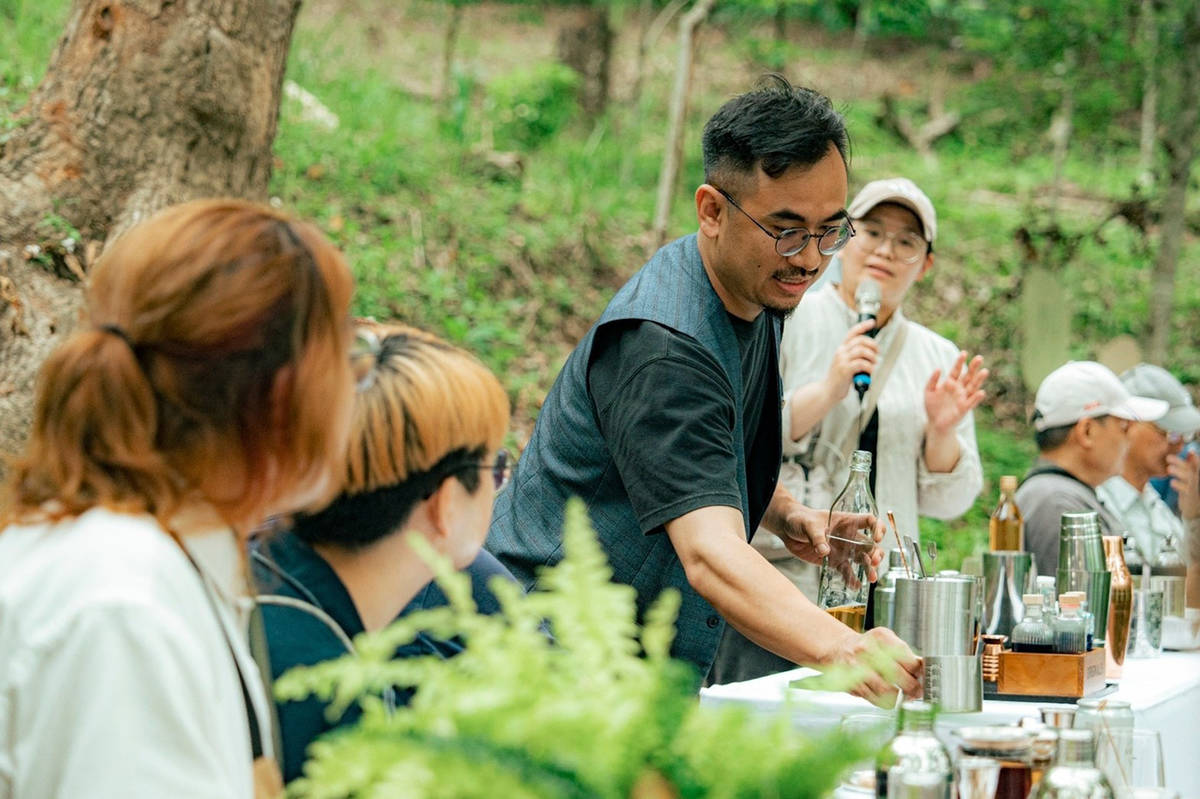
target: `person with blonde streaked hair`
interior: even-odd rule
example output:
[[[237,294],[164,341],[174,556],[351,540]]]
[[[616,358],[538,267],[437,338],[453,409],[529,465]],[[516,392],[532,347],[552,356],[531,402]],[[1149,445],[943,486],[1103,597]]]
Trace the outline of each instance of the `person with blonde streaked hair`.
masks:
[[[296,665],[309,665],[352,652],[355,635],[380,629],[404,613],[446,603],[426,562],[413,551],[409,540],[418,537],[471,576],[477,607],[487,613],[499,608],[486,586],[491,578],[514,579],[491,555],[480,551],[490,521],[494,494],[507,476],[508,455],[500,446],[509,422],[509,401],[497,378],[474,356],[427,333],[407,326],[364,323],[358,329],[355,364],[359,382],[340,495],[324,510],[295,517],[288,531],[267,534],[254,544],[252,557],[275,676]],[[313,699],[278,704],[283,746],[283,773],[288,781],[300,775],[308,745],[320,734],[358,718],[357,706],[335,721],[328,720],[324,703]],[[424,635],[397,653],[398,657],[421,655],[449,657],[461,649],[461,642],[437,640]]]
[[[64,797],[248,797],[279,792],[269,701],[247,643],[246,536],[267,516],[325,502],[335,489],[348,432],[353,388],[348,310],[354,281],[341,255],[316,229],[269,208],[237,200],[206,200],[175,206],[130,229],[101,257],[89,279],[86,321],[48,358],[40,374],[32,429],[24,455],[12,466],[0,543],[0,798]]]

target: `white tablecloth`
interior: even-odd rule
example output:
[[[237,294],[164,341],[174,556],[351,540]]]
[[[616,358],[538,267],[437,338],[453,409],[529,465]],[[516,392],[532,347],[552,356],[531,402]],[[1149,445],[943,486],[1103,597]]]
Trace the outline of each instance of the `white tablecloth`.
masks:
[[[1160,658],[1127,660],[1118,690],[1109,697],[1130,702],[1135,714],[1135,724],[1140,729],[1158,730],[1162,737],[1167,785],[1179,791],[1183,799],[1200,799],[1200,652],[1166,652]],[[705,705],[738,704],[766,713],[779,713],[790,699],[788,707],[797,729],[822,730],[831,728],[847,715],[885,713],[864,700],[844,694],[814,691],[787,691],[788,681],[815,673],[807,669],[799,669],[745,682],[714,686],[701,690],[701,703]],[[938,721],[939,734],[966,725],[1010,724],[1025,716],[1038,717],[1038,703],[985,700],[981,713],[965,714],[943,714]]]

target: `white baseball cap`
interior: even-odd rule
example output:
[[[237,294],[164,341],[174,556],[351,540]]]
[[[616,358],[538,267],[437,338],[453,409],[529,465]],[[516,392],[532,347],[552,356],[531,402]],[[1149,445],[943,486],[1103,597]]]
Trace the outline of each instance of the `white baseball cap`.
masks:
[[[1042,382],[1036,394],[1034,424],[1037,431],[1073,424],[1081,419],[1109,415],[1133,421],[1157,421],[1168,411],[1169,404],[1163,400],[1132,395],[1113,372],[1101,364],[1091,361],[1071,361],[1050,373]]]
[[[885,203],[895,203],[912,211],[922,223],[924,236],[931,244],[935,239],[937,227],[937,217],[932,203],[924,192],[911,180],[901,177],[871,181],[859,191],[847,209],[850,219],[860,219],[876,206]]]
[[[1148,363],[1141,363],[1124,372],[1119,378],[1129,391],[1138,395],[1163,400],[1168,403],[1169,410],[1155,423],[1166,432],[1187,435],[1200,431],[1200,411],[1195,406],[1187,390],[1180,381],[1165,369]]]

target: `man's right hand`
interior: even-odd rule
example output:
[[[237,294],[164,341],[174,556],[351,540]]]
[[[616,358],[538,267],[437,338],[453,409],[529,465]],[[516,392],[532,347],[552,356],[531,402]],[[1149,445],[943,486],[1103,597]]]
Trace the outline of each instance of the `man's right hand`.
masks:
[[[851,327],[845,338],[835,351],[830,367],[825,378],[827,387],[835,401],[839,401],[847,395],[851,388],[854,375],[860,373],[873,373],[878,357],[878,343],[872,338],[864,335],[876,325],[875,320],[866,320]]]
[[[834,653],[830,664],[843,664],[861,669],[866,672],[849,692],[866,699],[879,707],[890,708],[895,705],[898,689],[906,697],[920,697],[922,692],[921,680],[924,664],[894,632],[886,628],[875,628],[861,634],[847,636]]]

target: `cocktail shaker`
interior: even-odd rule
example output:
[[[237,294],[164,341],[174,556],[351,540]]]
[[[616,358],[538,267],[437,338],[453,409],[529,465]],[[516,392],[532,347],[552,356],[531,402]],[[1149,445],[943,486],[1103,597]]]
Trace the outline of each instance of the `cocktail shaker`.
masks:
[[[1033,559],[1031,553],[1011,551],[982,552],[984,590],[983,629],[986,634],[1009,636],[1014,625],[1023,618],[1024,610],[1021,598],[1028,588],[1033,570]]]
[[[894,630],[918,655],[972,655],[974,638],[975,582],[973,578],[961,576],[926,578],[897,578],[895,588]]]
[[[1095,616],[1094,633],[1094,644],[1102,644],[1106,635],[1111,574],[1108,570],[1100,529],[1098,514],[1094,512],[1063,513],[1061,518],[1059,558],[1057,574],[1057,590],[1060,595],[1068,591],[1084,591],[1087,596],[1088,610]]]

